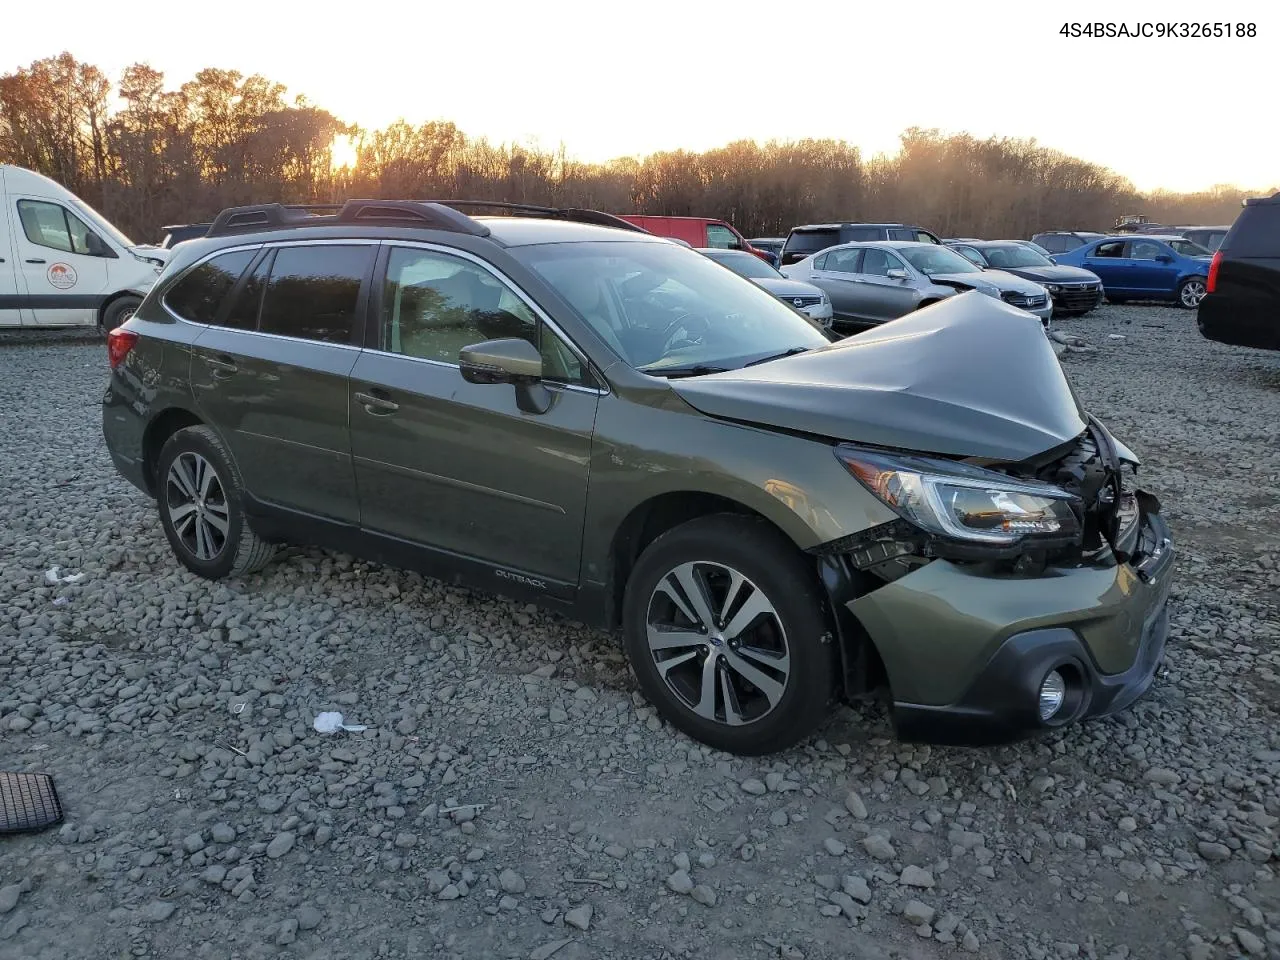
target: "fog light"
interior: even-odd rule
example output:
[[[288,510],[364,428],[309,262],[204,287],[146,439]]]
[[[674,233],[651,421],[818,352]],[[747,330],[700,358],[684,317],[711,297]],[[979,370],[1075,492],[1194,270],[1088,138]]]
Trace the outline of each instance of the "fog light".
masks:
[[[1053,670],[1045,678],[1040,688],[1039,695],[1039,710],[1041,721],[1048,721],[1060,710],[1065,700],[1066,688],[1066,680],[1058,670]]]

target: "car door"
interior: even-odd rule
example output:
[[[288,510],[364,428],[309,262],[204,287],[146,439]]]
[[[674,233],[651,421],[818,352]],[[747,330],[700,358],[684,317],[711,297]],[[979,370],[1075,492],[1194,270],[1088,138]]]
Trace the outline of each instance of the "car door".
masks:
[[[0,210],[0,327],[21,325],[23,317],[25,298],[19,295],[19,280],[11,238],[11,233],[8,218],[4,210]],[[0,174],[0,188],[3,188],[3,178]]]
[[[1154,240],[1139,239],[1130,241],[1131,276],[1134,290],[1163,295],[1171,293],[1176,285],[1178,274],[1178,265],[1171,249],[1166,245]]]
[[[878,247],[869,247],[864,250],[859,270],[859,295],[867,318],[879,322],[895,319],[915,309],[919,301],[919,295],[910,278],[910,273],[901,259],[889,251]],[[907,277],[890,277],[890,271],[902,271]]]
[[[813,282],[826,292],[831,301],[834,318],[838,321],[858,322],[866,318],[865,307],[858,270],[862,252],[860,247],[834,249],[826,253],[822,269],[815,272]]]
[[[1099,276],[1106,291],[1113,293],[1131,293],[1133,280],[1131,269],[1132,263],[1128,256],[1128,242],[1123,240],[1107,240],[1090,243],[1080,261],[1083,267]]]
[[[356,524],[359,517],[348,420],[348,377],[360,353],[368,292],[377,250],[375,241],[341,240],[264,247],[228,299],[228,306],[194,343],[190,376],[198,409],[221,434],[230,447],[249,492],[259,501],[314,517]]]
[[[108,261],[119,256],[69,208],[53,200],[16,195],[9,198],[20,285],[34,322],[40,326],[96,325],[99,308],[108,292]]]
[[[371,532],[421,544],[500,568],[497,575],[563,592],[577,587],[592,437],[600,391],[593,385],[584,359],[561,337],[531,300],[485,262],[460,251],[426,245],[388,244],[381,258],[371,321],[377,326],[351,374],[350,419],[362,527]],[[536,412],[520,399],[526,386],[469,383],[459,371],[459,352],[466,345],[504,337],[530,340],[542,353],[549,406]]]

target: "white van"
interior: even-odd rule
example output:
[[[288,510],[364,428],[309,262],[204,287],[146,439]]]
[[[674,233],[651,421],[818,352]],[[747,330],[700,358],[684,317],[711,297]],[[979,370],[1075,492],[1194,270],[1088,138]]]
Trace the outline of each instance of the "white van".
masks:
[[[79,198],[49,178],[18,166],[0,165],[0,327],[46,327],[97,326],[108,332],[128,319],[166,262],[170,251],[135,244]]]

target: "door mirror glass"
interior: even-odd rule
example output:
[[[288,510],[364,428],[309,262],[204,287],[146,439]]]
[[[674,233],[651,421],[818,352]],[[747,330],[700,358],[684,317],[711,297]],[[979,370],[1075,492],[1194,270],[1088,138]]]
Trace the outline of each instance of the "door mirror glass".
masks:
[[[895,280],[904,280],[909,279],[909,275],[906,270],[899,268],[891,268],[887,270],[886,276]]]
[[[514,383],[540,380],[543,375],[542,356],[536,347],[527,340],[509,338],[486,341],[464,347],[459,352],[459,366],[464,379],[471,383],[484,384]]]

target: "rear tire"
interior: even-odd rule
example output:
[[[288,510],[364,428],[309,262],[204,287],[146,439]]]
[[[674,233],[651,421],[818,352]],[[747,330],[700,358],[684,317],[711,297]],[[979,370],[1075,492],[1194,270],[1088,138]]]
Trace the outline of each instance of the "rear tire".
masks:
[[[141,299],[135,297],[127,296],[113,301],[106,309],[103,314],[101,324],[101,329],[104,334],[109,333],[123,324],[131,317],[141,303]]]
[[[229,452],[214,430],[199,424],[176,431],[165,443],[159,457],[155,488],[161,522],[175,556],[186,568],[206,579],[216,580],[256,572],[269,562],[277,548],[258,536],[250,527],[243,507],[244,485]]]
[[[725,513],[693,520],[663,534],[644,550],[628,580],[621,614],[627,655],[644,694],[666,719],[689,736],[715,748],[741,755],[761,755],[789,748],[812,733],[828,714],[835,688],[836,654],[819,584],[792,543],[762,521]]]

